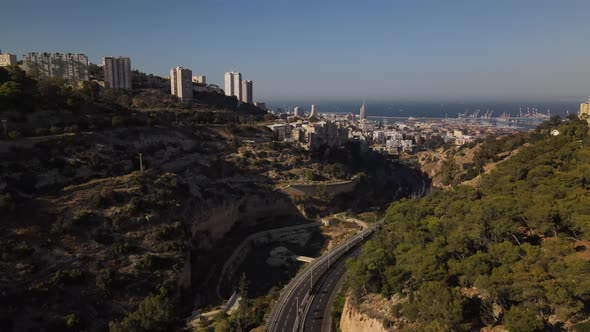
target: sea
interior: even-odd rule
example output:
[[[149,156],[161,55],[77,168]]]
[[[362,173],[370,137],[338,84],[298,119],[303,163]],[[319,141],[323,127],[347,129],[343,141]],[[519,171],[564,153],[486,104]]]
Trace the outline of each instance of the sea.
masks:
[[[372,117],[417,118],[456,118],[461,114],[472,115],[479,111],[478,116],[481,117],[487,113],[494,117],[506,114],[514,117],[521,114],[526,115],[534,112],[551,115],[558,115],[564,118],[569,114],[577,114],[581,102],[571,101],[515,102],[516,101],[507,102],[425,102],[393,101],[389,102],[377,101],[373,102],[366,100],[367,114]],[[322,102],[304,101],[289,102],[279,101],[267,104],[273,109],[292,110],[294,106],[299,106],[303,112],[309,112],[313,103],[317,106],[320,113],[351,113],[358,114],[363,101],[354,102],[348,101],[326,101]]]

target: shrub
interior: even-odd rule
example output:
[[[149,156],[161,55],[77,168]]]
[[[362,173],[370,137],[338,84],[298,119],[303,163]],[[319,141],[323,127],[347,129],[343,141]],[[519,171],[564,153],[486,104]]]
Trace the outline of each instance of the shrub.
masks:
[[[157,229],[156,234],[156,238],[159,240],[168,240],[172,239],[176,236],[174,235],[179,235],[180,231],[182,230],[182,226],[180,222],[176,222],[173,224],[168,224],[162,225]]]
[[[8,192],[7,194],[1,195],[0,196],[0,212],[9,212],[13,211],[15,207],[15,203],[12,197]]]
[[[169,262],[167,258],[149,254],[146,254],[138,263],[138,267],[143,270],[155,272],[164,268],[168,265]]]
[[[113,321],[109,323],[109,328],[111,332],[124,332],[147,331],[172,331],[177,330],[178,326],[174,313],[173,306],[166,295],[160,294],[146,297],[139,305],[136,311],[130,313],[120,322]]]
[[[109,293],[112,286],[114,282],[115,275],[113,271],[109,269],[103,269],[99,271],[98,272],[96,276],[96,286],[101,290],[107,293]]]
[[[75,283],[80,281],[83,276],[82,272],[78,269],[72,269],[68,270],[63,270],[55,272],[49,281],[51,285],[56,286],[62,286]]]
[[[19,131],[15,130],[8,132],[8,137],[12,139],[14,139],[22,137],[21,133]]]
[[[506,314],[504,317],[504,324],[510,332],[539,332],[544,331],[544,325],[542,321],[532,312],[522,309],[518,307],[512,307]]]
[[[76,314],[72,313],[65,316],[64,315],[64,320],[66,327],[71,329],[76,327],[79,326],[79,320]]]

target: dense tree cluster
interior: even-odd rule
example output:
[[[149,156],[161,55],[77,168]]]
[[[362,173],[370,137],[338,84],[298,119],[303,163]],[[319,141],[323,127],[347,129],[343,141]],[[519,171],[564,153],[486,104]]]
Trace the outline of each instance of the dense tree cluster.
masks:
[[[383,231],[366,245],[360,258],[350,264],[350,279],[357,297],[369,293],[380,293],[388,297],[396,293],[406,295],[408,301],[394,308],[400,315],[425,329],[438,330],[467,330],[485,325],[503,324],[512,331],[539,331],[545,326],[577,323],[586,318],[590,299],[590,264],[588,256],[590,233],[590,150],[587,123],[573,118],[562,123],[557,121],[541,129],[532,143],[501,164],[490,174],[483,177],[478,188],[458,187],[452,190],[434,192],[420,199],[408,199],[392,204],[387,212]],[[496,144],[522,144],[518,139],[514,141],[487,142],[492,154],[498,151]],[[552,137],[547,129],[559,129],[560,135]]]

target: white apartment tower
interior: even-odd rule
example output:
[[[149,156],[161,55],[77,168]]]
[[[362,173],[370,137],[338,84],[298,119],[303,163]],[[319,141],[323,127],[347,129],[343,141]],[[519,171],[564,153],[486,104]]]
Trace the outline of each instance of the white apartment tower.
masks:
[[[192,72],[190,69],[186,69],[182,67],[176,67],[171,70],[170,74],[171,90],[171,94],[175,95],[182,101],[189,101],[193,99],[192,76]]]
[[[237,72],[226,72],[225,75],[225,94],[228,96],[235,96],[240,102],[242,99],[242,92],[241,88],[242,88],[241,84],[242,78],[241,73]]]
[[[241,100],[243,103],[247,103],[252,104],[253,100],[253,82],[249,80],[244,80],[242,81],[241,94]]]
[[[33,52],[25,55],[23,61],[25,69],[29,75],[37,79],[50,78],[57,78],[76,81],[89,81],[88,64],[88,58],[85,54],[59,53],[41,53]]]
[[[316,117],[317,119],[318,115],[318,107],[314,104],[312,104],[311,107],[310,118],[312,117]]]
[[[366,120],[367,118],[367,110],[366,105],[363,101],[363,103],[360,109],[360,120]]]
[[[301,107],[297,106],[295,107],[294,108],[294,116],[297,117],[301,117],[300,108]]]
[[[126,89],[132,89],[131,66],[130,58],[126,57],[103,57],[103,61],[104,77],[105,88]]]

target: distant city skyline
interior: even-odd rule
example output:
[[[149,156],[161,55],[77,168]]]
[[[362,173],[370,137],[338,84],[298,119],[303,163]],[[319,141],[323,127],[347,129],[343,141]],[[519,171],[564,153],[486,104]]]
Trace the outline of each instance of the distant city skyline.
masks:
[[[581,0],[563,1],[500,1],[489,3],[466,1],[378,1],[343,3],[339,1],[321,1],[278,2],[270,1],[237,2],[230,6],[214,1],[140,4],[136,2],[118,3],[114,12],[109,0],[97,3],[26,1],[4,3],[0,18],[0,51],[21,57],[30,52],[85,53],[92,63],[100,64],[103,56],[122,54],[133,59],[133,69],[166,77],[173,66],[181,65],[207,77],[208,83],[224,86],[224,72],[237,71],[248,73],[248,79],[256,82],[255,101],[304,100],[469,100],[586,100],[590,94],[590,45],[588,41],[590,2]],[[13,13],[27,13],[26,20]],[[110,17],[110,24],[104,25],[104,16]],[[187,39],[185,31],[194,31]],[[169,22],[165,26],[154,22]]]

